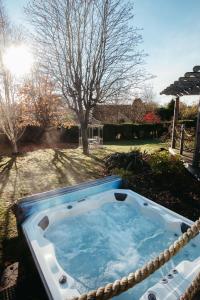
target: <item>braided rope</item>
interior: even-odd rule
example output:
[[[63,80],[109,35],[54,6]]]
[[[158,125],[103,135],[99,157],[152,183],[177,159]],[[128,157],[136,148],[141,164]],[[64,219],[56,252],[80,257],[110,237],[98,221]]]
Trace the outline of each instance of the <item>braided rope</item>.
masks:
[[[114,283],[109,283],[103,287],[99,287],[98,289],[91,291],[78,297],[74,297],[73,300],[106,300],[119,295],[124,292],[133,287],[137,284],[141,282],[157,270],[167,262],[181,250],[185,245],[189,243],[189,241],[198,235],[200,230],[200,218],[196,222],[171,245],[158,256],[156,257],[141,268],[137,270],[133,273],[131,273],[127,276],[115,281]],[[186,299],[181,299],[184,300]]]
[[[192,300],[194,296],[195,296],[198,291],[200,291],[200,271],[198,274],[192,282],[190,286],[189,286],[185,292],[180,298],[180,300]]]

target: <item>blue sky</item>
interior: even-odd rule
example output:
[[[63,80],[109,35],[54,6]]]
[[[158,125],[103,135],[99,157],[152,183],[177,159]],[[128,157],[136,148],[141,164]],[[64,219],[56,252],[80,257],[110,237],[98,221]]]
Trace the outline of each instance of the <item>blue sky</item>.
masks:
[[[146,70],[157,77],[152,81],[157,96],[157,100],[162,103],[169,99],[163,96],[159,96],[159,92],[175,80],[176,80],[186,72],[191,71],[194,65],[200,64],[200,21],[199,17],[200,7],[200,0],[134,0],[135,8],[135,25],[143,29],[142,33],[144,42],[143,41],[142,47],[149,56],[146,58]],[[23,23],[25,19],[23,15],[23,7],[29,0],[6,0],[5,3],[12,21]]]
[[[200,7],[200,0],[135,0],[135,24],[138,26],[143,28],[144,49],[149,55],[146,66],[149,71],[158,77],[153,82],[155,91],[158,93],[168,85],[188,71],[192,70],[194,65],[200,64],[200,21],[199,17]],[[163,101],[166,99],[162,96],[157,96],[158,100]]]

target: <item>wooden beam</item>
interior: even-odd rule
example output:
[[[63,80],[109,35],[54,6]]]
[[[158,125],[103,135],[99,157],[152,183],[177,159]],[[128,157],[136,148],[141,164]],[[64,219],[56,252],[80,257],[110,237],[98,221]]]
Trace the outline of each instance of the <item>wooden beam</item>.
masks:
[[[184,76],[187,77],[200,78],[200,72],[186,72]]]
[[[196,84],[200,83],[200,78],[194,77],[181,77],[180,76],[179,81],[184,82],[194,82],[192,83]]]
[[[197,121],[196,131],[195,142],[195,150],[194,152],[192,165],[195,167],[198,167],[200,163],[200,100],[199,102],[198,110]]]
[[[172,129],[172,135],[171,144],[171,148],[175,148],[176,146],[176,125],[178,120],[179,108],[179,97],[177,97],[175,101],[174,110],[173,124]]]
[[[175,91],[163,91],[159,94],[163,95],[176,96],[183,96],[181,94]]]
[[[189,95],[199,95],[200,91],[200,87],[199,87],[195,85],[193,86],[188,83],[188,84],[183,85],[180,83],[181,84],[177,84],[177,86],[173,85],[170,86],[161,92],[161,94],[178,96]]]
[[[174,86],[181,88],[192,88],[196,86],[198,84],[195,82],[191,81],[187,82],[189,81],[175,81],[174,84]]]
[[[161,92],[160,94],[179,96],[188,95],[199,95],[200,93],[200,66],[196,66],[193,68],[193,72],[187,72],[184,77],[180,77],[178,81],[176,81]]]
[[[193,68],[193,72],[199,72],[200,70],[200,66],[196,66]]]
[[[184,94],[189,94],[187,95],[193,94],[194,90],[196,91],[198,89],[197,85],[192,82],[185,82],[187,83],[179,82],[179,81],[175,83],[175,86],[181,90]]]
[[[184,147],[184,140],[185,126],[183,123],[181,126],[181,130],[180,145],[180,155],[184,154],[183,153]]]

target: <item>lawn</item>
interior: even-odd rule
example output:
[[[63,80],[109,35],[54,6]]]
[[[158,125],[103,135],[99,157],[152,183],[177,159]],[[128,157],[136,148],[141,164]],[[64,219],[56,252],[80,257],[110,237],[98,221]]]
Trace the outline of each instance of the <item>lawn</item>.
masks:
[[[137,147],[150,152],[154,151],[165,145],[156,140],[152,141],[138,141],[129,142],[106,144],[103,148],[91,150],[91,154],[88,158],[82,154],[80,149],[43,149],[25,153],[17,157],[9,157],[4,156],[0,157],[0,238],[0,265],[2,266],[18,259],[18,251],[12,251],[17,238],[17,233],[15,219],[11,211],[10,207],[14,201],[16,201],[22,197],[32,194],[57,188],[67,186],[94,179],[103,176],[103,158],[110,153],[120,151],[128,151],[132,148]]]
[[[138,147],[143,151],[145,150],[151,153],[161,148],[162,147],[167,147],[166,143],[162,143],[158,140],[134,140],[132,141],[117,141],[109,143],[105,143],[105,145],[108,151],[119,152],[126,152],[130,151],[130,149],[137,147]]]
[[[18,285],[19,295],[19,299],[36,300],[45,300],[43,288],[40,281],[33,271],[33,267],[29,268],[24,277],[24,267],[27,263],[22,262],[22,257],[30,257],[25,250],[22,242],[18,237],[15,218],[11,210],[12,204],[16,201],[25,196],[65,186],[69,186],[75,184],[85,181],[92,180],[104,176],[106,171],[103,158],[112,153],[119,152],[127,152],[136,147],[146,151],[152,153],[161,148],[167,148],[167,145],[156,140],[145,140],[141,141],[107,143],[101,148],[91,150],[90,156],[84,156],[79,148],[70,149],[62,146],[51,148],[35,149],[35,147],[27,148],[35,151],[26,151],[17,157],[7,156],[0,156],[0,266],[2,269],[14,262],[19,261],[22,269],[22,281]],[[190,188],[186,189],[187,197],[182,199],[178,202],[177,186],[174,182],[174,177],[166,181],[159,177],[160,183],[159,188],[157,185],[157,179],[154,185],[154,178],[145,174],[136,174],[127,181],[128,187],[172,209],[177,208],[178,212],[185,213],[188,211],[188,199],[191,214],[195,213],[194,204],[197,199],[193,199],[192,196],[196,197],[194,193],[190,195]],[[170,185],[175,185],[175,196],[164,189]],[[180,185],[181,190],[185,185],[185,180]],[[195,180],[190,178],[191,183]],[[187,198],[191,196],[191,199]]]

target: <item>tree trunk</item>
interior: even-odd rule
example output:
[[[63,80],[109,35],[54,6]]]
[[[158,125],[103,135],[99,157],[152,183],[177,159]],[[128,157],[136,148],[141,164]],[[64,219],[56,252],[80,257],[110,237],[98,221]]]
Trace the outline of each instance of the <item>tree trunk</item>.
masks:
[[[12,143],[13,152],[11,153],[16,154],[18,153],[18,148],[17,143],[18,142],[14,141]]]
[[[89,155],[89,150],[88,137],[87,130],[87,126],[86,126],[83,124],[81,124],[82,140],[83,154],[85,155]]]

